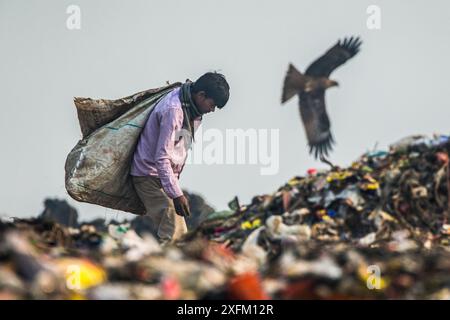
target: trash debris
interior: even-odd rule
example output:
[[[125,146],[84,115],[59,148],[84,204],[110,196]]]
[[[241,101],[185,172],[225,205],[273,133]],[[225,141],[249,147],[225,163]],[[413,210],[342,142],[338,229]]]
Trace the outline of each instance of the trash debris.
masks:
[[[152,235],[151,225],[141,216],[132,221],[106,223],[100,219],[79,224],[63,212],[59,221],[59,210],[73,213],[58,202],[48,202],[46,211],[36,219],[0,219],[0,297],[4,299],[313,299],[448,299],[450,290],[450,251],[449,162],[450,142],[448,136],[438,135],[430,138],[423,136],[408,137],[390,146],[389,151],[376,150],[365,153],[347,168],[334,168],[330,171],[308,170],[304,176],[295,176],[272,194],[255,196],[249,204],[243,205],[236,196],[229,204],[230,210],[216,212],[199,199],[200,213],[189,233],[174,244],[161,246]]]
[[[259,274],[255,273],[246,273],[237,275],[230,279],[228,286],[229,299],[244,300],[264,300],[269,298],[263,289],[261,280]]]
[[[76,210],[68,204],[66,200],[50,199],[45,199],[44,202],[45,209],[40,216],[42,219],[56,222],[64,226],[71,227],[76,227],[78,222],[78,214]]]

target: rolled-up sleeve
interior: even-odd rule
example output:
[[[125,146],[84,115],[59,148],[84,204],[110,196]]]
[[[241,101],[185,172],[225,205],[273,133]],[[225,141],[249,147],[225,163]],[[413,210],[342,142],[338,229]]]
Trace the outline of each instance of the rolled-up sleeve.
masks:
[[[181,129],[183,120],[183,115],[182,111],[175,108],[168,108],[162,112],[160,116],[160,129],[156,152],[156,165],[163,189],[170,198],[176,198],[184,194],[183,193],[180,187],[178,179],[175,175],[171,164],[174,153],[174,140],[177,131]]]

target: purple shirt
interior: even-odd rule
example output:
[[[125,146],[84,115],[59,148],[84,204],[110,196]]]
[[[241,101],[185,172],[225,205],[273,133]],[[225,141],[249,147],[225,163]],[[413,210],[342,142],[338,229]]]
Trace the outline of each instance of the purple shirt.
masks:
[[[130,173],[134,176],[155,176],[160,178],[163,189],[170,198],[175,198],[183,195],[178,179],[183,168],[187,157],[187,151],[184,139],[185,137],[180,138],[177,132],[182,129],[184,116],[181,103],[179,96],[180,88],[176,88],[170,92],[155,106],[146,123],[141,134],[134,154]],[[201,122],[201,117],[194,119],[194,130],[196,130]],[[179,140],[175,143],[176,136]]]

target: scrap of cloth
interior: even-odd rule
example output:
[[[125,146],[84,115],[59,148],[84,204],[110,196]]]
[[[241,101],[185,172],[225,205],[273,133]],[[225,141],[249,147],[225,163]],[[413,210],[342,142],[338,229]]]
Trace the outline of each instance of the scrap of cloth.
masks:
[[[178,179],[183,168],[187,157],[188,147],[192,141],[188,140],[194,138],[190,135],[191,121],[193,126],[193,132],[197,131],[203,117],[199,116],[191,120],[184,118],[188,116],[180,98],[180,92],[181,88],[176,88],[169,93],[157,104],[147,120],[138,142],[133,158],[130,175],[135,176],[154,176],[160,178],[163,189],[168,196],[173,199],[183,195]],[[188,130],[183,132],[183,129]]]

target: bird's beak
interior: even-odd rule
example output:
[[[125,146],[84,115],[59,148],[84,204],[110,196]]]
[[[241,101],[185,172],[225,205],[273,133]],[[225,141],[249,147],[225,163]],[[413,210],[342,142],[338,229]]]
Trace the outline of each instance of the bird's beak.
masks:
[[[338,82],[334,80],[328,80],[326,83],[326,88],[337,87],[339,86]]]

